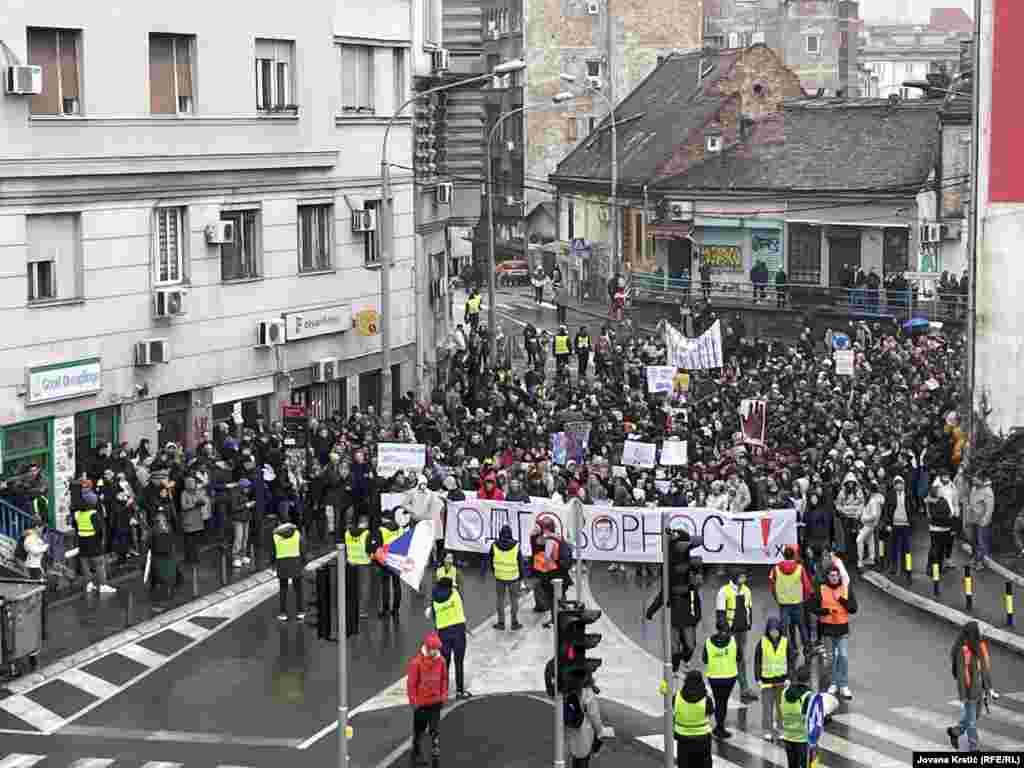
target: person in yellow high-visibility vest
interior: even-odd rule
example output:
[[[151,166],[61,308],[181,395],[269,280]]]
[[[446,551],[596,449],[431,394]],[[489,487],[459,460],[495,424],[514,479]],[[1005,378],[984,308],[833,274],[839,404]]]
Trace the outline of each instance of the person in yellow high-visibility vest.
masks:
[[[557,371],[560,375],[567,368],[568,362],[572,352],[572,343],[565,325],[561,325],[558,330],[553,339],[552,346],[552,351],[555,359]]]
[[[780,697],[787,681],[789,670],[788,638],[782,635],[780,620],[774,616],[767,619],[765,634],[755,647],[753,667],[754,677],[760,684],[762,691],[762,735],[766,740],[773,741],[781,734],[781,721],[778,716]]]
[[[370,533],[366,516],[353,514],[350,526],[345,532],[346,561],[348,565],[347,577],[350,581],[352,592],[358,605],[360,618],[367,618],[368,614],[363,604],[363,593],[360,576],[361,573],[368,573],[371,562],[371,550]]]
[[[756,700],[758,696],[750,687],[745,663],[748,635],[753,626],[752,594],[747,582],[746,570],[741,566],[735,566],[731,569],[729,581],[724,584],[719,591],[716,603],[717,620],[723,619],[737,642],[739,654],[738,680],[741,692],[741,700],[745,702]]]
[[[303,598],[302,572],[304,561],[304,555],[302,543],[302,536],[295,524],[287,521],[273,529],[273,555],[279,582],[279,620],[288,621],[288,605],[287,594],[289,581],[292,583],[296,599],[296,618],[299,622],[305,618]]]
[[[448,551],[445,555],[441,565],[436,569],[434,579],[436,583],[446,578],[451,580],[454,588],[460,592],[463,592],[464,586],[462,575],[455,563],[454,553]]]
[[[480,313],[482,301],[482,297],[478,289],[475,285],[471,290],[466,302],[464,312],[465,320],[475,332],[479,324]]]
[[[491,559],[496,582],[497,618],[494,629],[505,630],[505,597],[507,592],[511,608],[511,629],[514,631],[523,628],[518,619],[518,598],[522,573],[522,565],[519,544],[513,536],[511,527],[503,524],[498,539],[492,544]]]
[[[732,734],[725,727],[729,699],[738,675],[739,649],[735,639],[729,631],[724,619],[718,621],[716,634],[706,640],[703,652],[703,660],[707,677],[712,690],[715,706],[715,719],[716,723],[713,735],[721,739],[731,738]]]
[[[686,675],[683,685],[675,695],[673,707],[673,726],[676,751],[676,764],[678,768],[712,768],[711,732],[710,716],[714,713],[714,704],[709,696],[701,672],[691,669]]]
[[[397,574],[385,566],[379,558],[376,562],[376,573],[381,599],[381,604],[378,614],[380,618],[392,617],[395,621],[399,620],[402,592],[401,580]],[[382,518],[379,527],[371,545],[375,558],[384,556],[386,548],[408,530],[398,525],[395,519],[394,510],[385,510],[382,514]]]
[[[807,711],[814,694],[810,687],[811,679],[810,667],[804,666],[796,672],[796,681],[785,688],[780,700],[779,709],[783,732],[782,741],[787,756],[788,768],[807,768],[808,752],[807,719]]]
[[[83,482],[83,487],[77,507],[71,515],[72,525],[78,537],[79,561],[82,565],[83,572],[87,579],[86,592],[97,591],[104,595],[116,592],[115,588],[107,584],[103,539],[104,530],[102,516],[97,512],[99,501],[90,484],[86,487]]]
[[[465,699],[471,696],[465,685],[464,664],[468,635],[462,597],[449,578],[442,578],[436,583],[432,592],[432,601],[428,610],[433,614],[434,624],[442,643],[442,654],[449,669],[454,655],[457,698]]]

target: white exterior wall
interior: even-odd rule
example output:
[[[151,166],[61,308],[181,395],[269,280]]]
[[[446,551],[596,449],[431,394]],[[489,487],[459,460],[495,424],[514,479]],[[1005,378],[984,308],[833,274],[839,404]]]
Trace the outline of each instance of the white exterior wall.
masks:
[[[81,117],[30,117],[28,97],[0,96],[0,132],[4,138],[0,183],[0,319],[6,328],[0,384],[0,425],[122,404],[122,439],[155,435],[157,396],[304,368],[320,357],[339,357],[350,388],[360,372],[379,368],[380,336],[360,336],[353,330],[284,345],[279,366],[276,351],[254,348],[257,321],[315,307],[351,304],[353,311],[380,307],[379,270],[363,268],[363,236],[351,233],[350,208],[380,197],[379,160],[385,120],[395,108],[391,50],[411,45],[416,18],[402,0],[311,0],[298,5],[248,4],[242,12],[225,4],[182,0],[166,8],[155,24],[152,7],[144,3],[111,6],[94,0],[40,0],[7,8],[0,20],[0,38],[25,62],[27,26],[81,28]],[[56,306],[27,306],[27,214],[73,212],[81,214],[82,300]],[[395,168],[395,265],[392,278],[392,362],[403,363],[402,383],[410,382],[415,324],[413,283],[414,221],[411,175]],[[194,67],[195,114],[178,118],[149,115],[148,36],[151,31],[196,35]],[[154,207],[187,207],[187,314],[170,321],[151,317]],[[225,207],[244,205],[261,210],[262,277],[230,285],[221,282],[218,247],[206,245],[203,229]],[[294,100],[301,107],[298,116],[256,113],[253,42],[259,36],[295,41]],[[27,365],[67,362],[92,356],[102,357],[104,387],[98,395],[31,407],[23,395]],[[375,115],[340,115],[340,29],[346,41],[365,34],[365,45],[376,45]],[[298,274],[296,210],[300,202],[334,204],[334,270],[314,275]],[[150,337],[169,340],[171,363],[142,369],[133,366],[134,343]],[[394,163],[410,165],[411,136],[407,117],[391,131],[390,152]],[[280,399],[287,397],[287,376],[281,376],[277,388]],[[149,401],[135,398],[139,384],[147,385]],[[358,389],[349,392],[349,405],[358,402]],[[379,21],[388,18],[386,41]]]

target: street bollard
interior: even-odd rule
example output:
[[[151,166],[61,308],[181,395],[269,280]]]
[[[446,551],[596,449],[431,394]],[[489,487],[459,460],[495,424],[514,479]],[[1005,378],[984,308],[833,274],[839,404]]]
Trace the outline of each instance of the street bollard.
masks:
[[[1010,581],[1006,581],[1005,586],[1005,595],[1006,619],[1007,625],[1012,627],[1014,622],[1014,606],[1013,583]]]
[[[973,579],[971,573],[971,566],[965,566],[964,569],[963,586],[966,610],[970,613],[973,609]]]
[[[226,586],[228,582],[228,549],[222,544],[219,549],[220,580],[222,586]]]
[[[191,568],[192,576],[193,598],[199,598],[198,572],[198,564],[193,563]]]
[[[935,597],[939,597],[940,593],[940,564],[937,562],[933,562],[931,568],[931,573],[933,585],[933,593]]]
[[[904,563],[905,575],[908,583],[912,582],[912,556],[909,551],[904,554]]]
[[[880,564],[884,569],[886,558],[886,542],[882,539],[878,537],[878,546],[877,559]]]

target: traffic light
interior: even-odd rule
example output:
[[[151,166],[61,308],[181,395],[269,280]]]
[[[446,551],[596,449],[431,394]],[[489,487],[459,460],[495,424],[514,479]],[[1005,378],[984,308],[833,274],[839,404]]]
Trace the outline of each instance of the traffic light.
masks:
[[[558,616],[557,636],[558,658],[558,690],[563,693],[581,690],[587,680],[602,664],[601,659],[587,659],[586,652],[596,647],[602,639],[601,634],[587,633],[586,628],[601,617],[602,611],[594,609],[585,609],[580,602],[563,601],[560,605]]]
[[[702,544],[701,537],[691,537],[687,531],[667,531],[668,539],[668,549],[669,593],[670,598],[680,598],[686,595],[688,591],[690,571],[699,567],[702,563],[698,560],[691,557],[691,551]]]

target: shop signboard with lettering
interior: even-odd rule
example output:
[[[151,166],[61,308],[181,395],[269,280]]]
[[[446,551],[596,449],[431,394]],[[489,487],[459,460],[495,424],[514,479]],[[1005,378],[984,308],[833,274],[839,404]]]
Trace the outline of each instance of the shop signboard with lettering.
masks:
[[[29,367],[26,373],[27,383],[26,388],[28,405],[52,402],[94,394],[102,390],[102,374],[101,359],[97,357],[70,362]]]
[[[284,315],[286,323],[286,342],[337,333],[349,330],[353,327],[353,319],[351,305],[345,304],[288,313]]]

